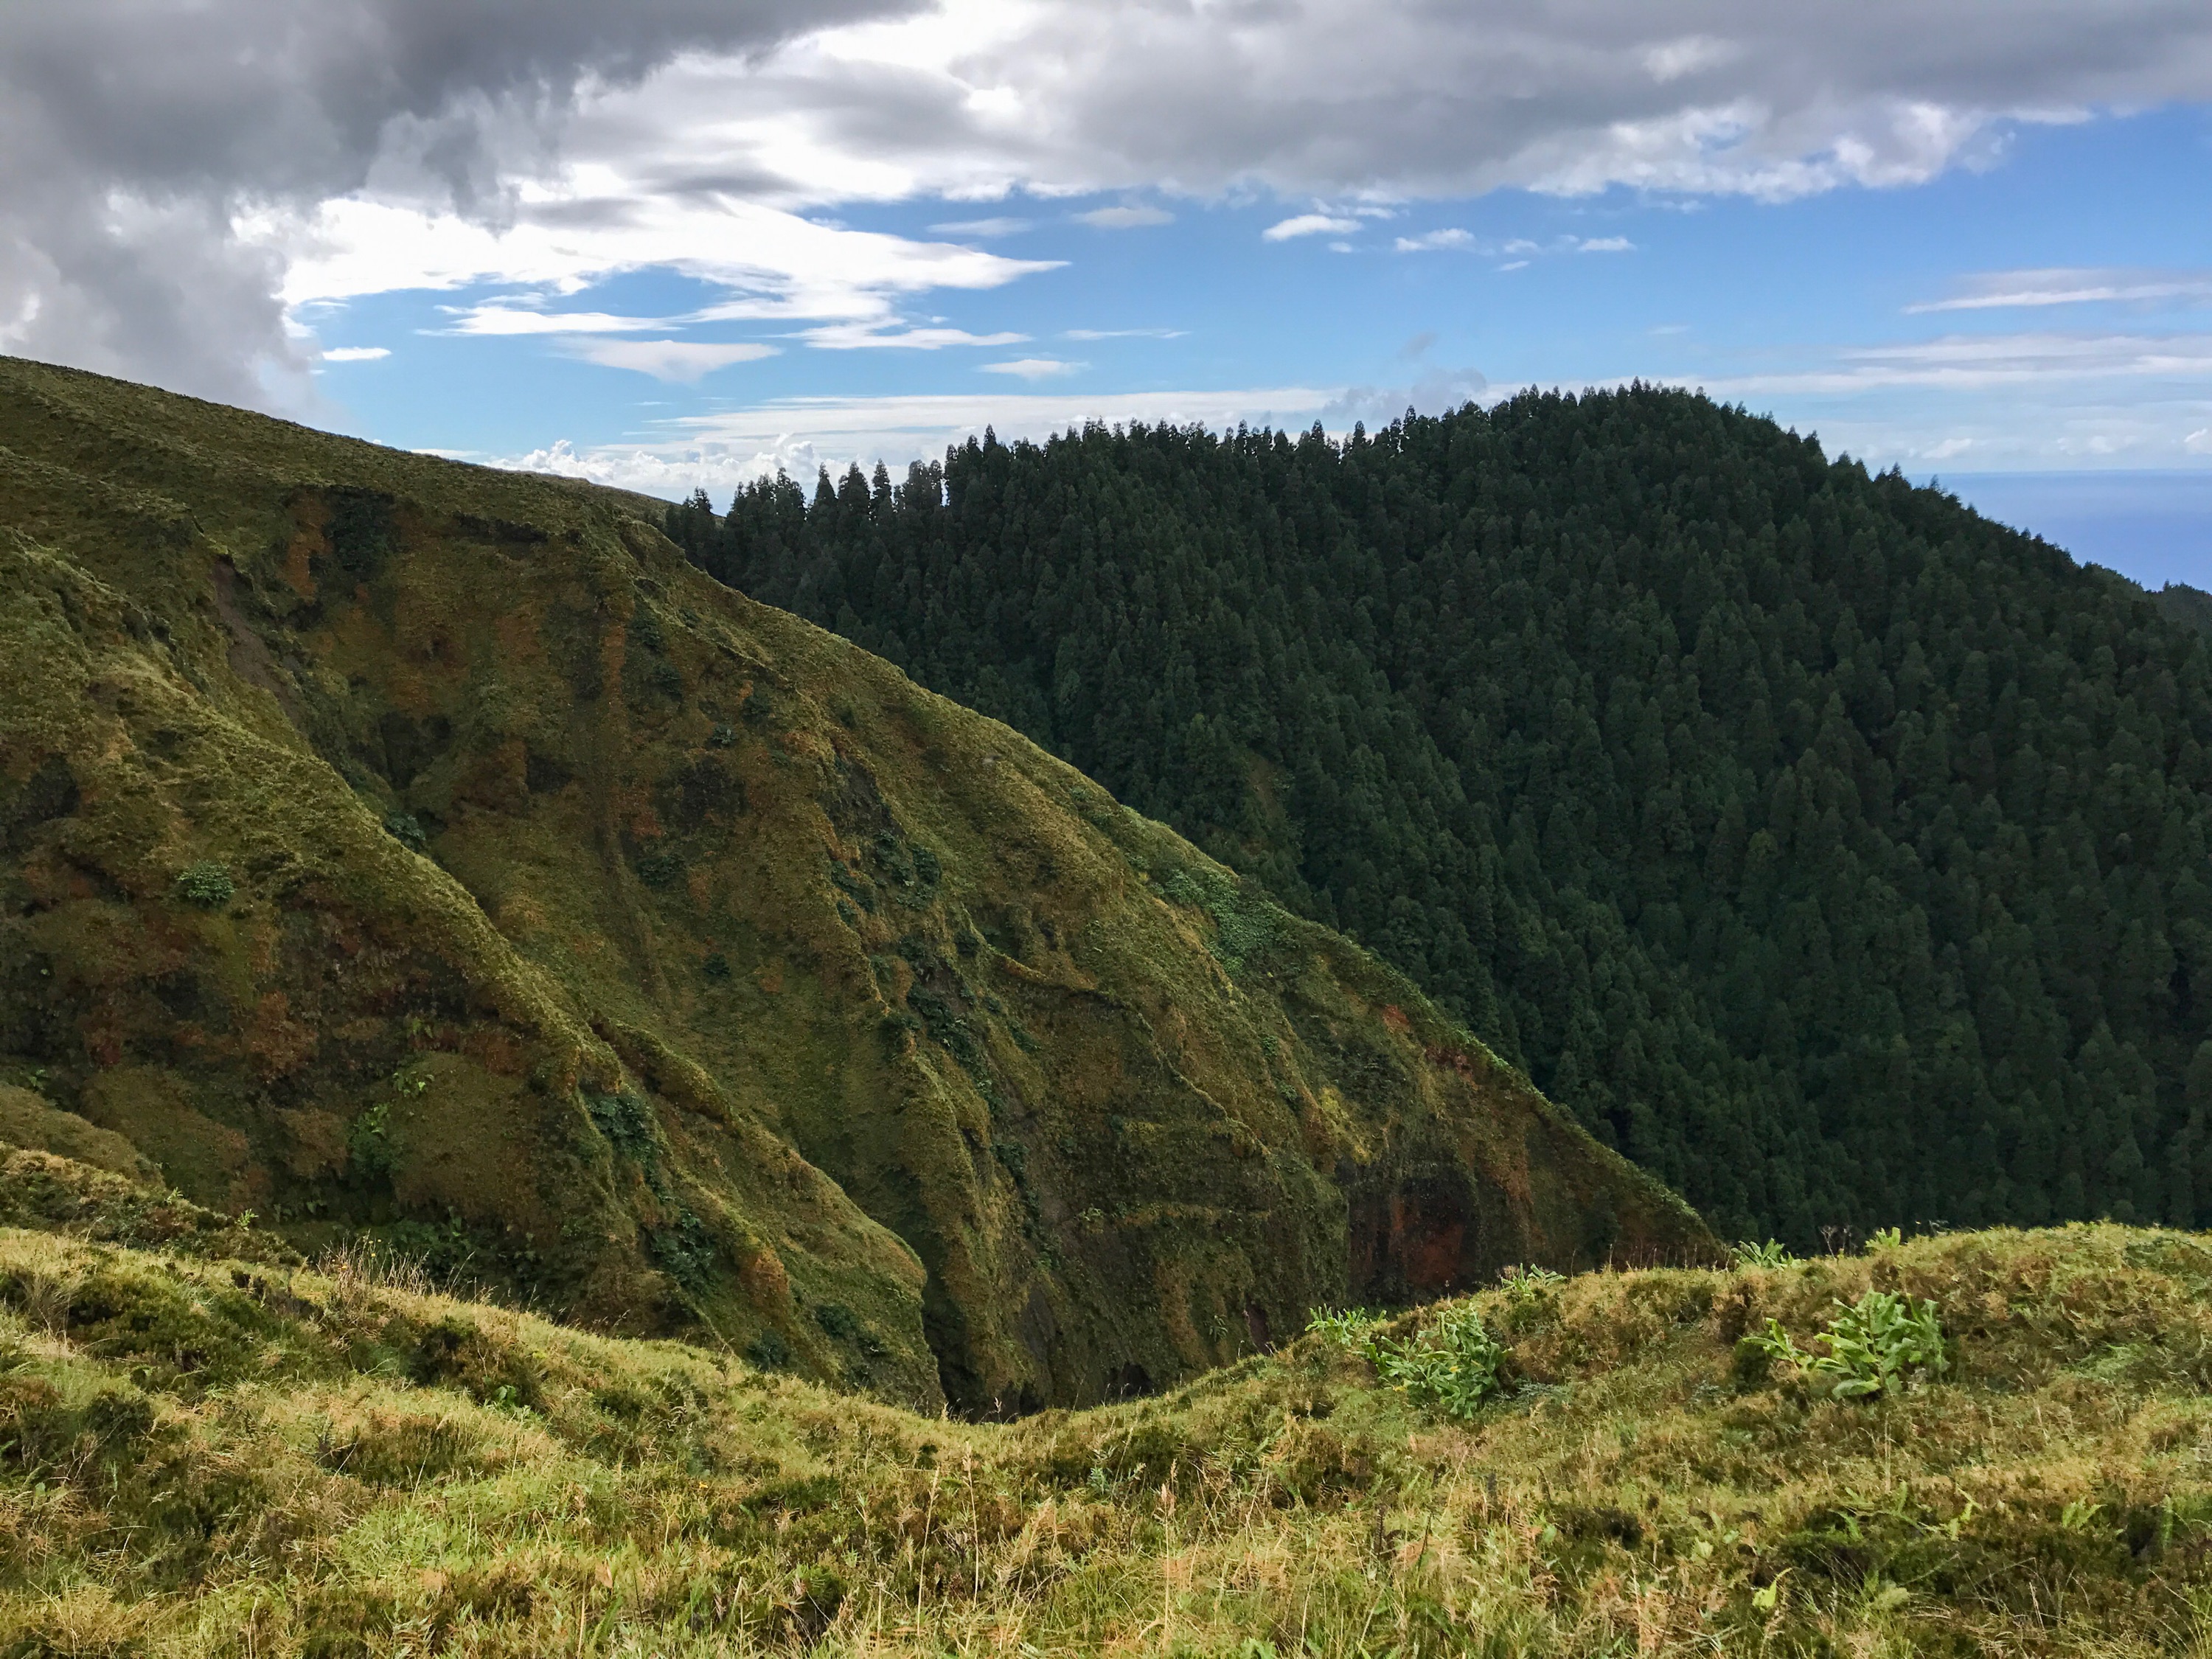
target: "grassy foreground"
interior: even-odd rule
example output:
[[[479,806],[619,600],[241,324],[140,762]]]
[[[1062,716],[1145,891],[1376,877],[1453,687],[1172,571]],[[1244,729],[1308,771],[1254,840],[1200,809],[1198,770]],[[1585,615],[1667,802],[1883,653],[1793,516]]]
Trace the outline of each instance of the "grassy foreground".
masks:
[[[1159,1398],[991,1426],[926,1418],[770,1374],[698,1347],[598,1337],[339,1259],[321,1271],[222,1254],[251,1232],[172,1223],[158,1249],[88,1237],[119,1179],[19,1152],[7,1182],[45,1182],[46,1221],[75,1213],[75,1231],[0,1230],[0,1655],[866,1653],[1516,1654],[2212,1652],[2211,1249],[2192,1236],[2104,1225],[1955,1235],[1778,1267],[1601,1273],[1498,1289],[1473,1299],[1506,1350],[1505,1390],[1462,1425],[1426,1413],[1345,1345],[1316,1334]],[[1771,1317],[1809,1352],[1834,1305],[1873,1286],[1936,1301],[1952,1358],[1948,1379],[1891,1397],[1843,1401],[1788,1363],[1766,1370],[1751,1343]],[[1437,1321],[1435,1308],[1395,1322],[1401,1335]]]

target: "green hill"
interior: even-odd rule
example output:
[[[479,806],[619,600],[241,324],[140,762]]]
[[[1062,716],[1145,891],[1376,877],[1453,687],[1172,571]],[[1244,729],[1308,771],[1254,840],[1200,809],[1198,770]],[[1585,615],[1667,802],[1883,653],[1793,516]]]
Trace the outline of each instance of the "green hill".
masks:
[[[1346,930],[1405,971],[1597,1133],[1675,1185],[1727,1234],[1773,1231],[1808,1247],[1825,1227],[2029,1223],[2105,1215],[2189,1226],[2212,1220],[2212,652],[2179,590],[2160,599],[1894,475],[1878,477],[1765,420],[1684,393],[1641,388],[1583,398],[1535,395],[1352,436],[1091,427],[1041,446],[972,443],[907,477],[749,488],[726,513],[678,508],[669,530],[708,571],[878,650],[934,688],[1009,721],[1305,914]]]
[[[2166,1655],[2203,1652],[2212,1600],[2212,1484],[2202,1451],[2212,1425],[2212,1254],[2198,1237],[2108,1225],[1948,1236],[1796,1264],[1517,1278],[1382,1330],[1419,1354],[1479,1315],[1498,1345],[1498,1387],[1456,1413],[1384,1381],[1369,1359],[1324,1334],[1148,1400],[987,1425],[915,1414],[762,1372],[718,1351],[592,1335],[502,1308],[431,1295],[353,1256],[307,1273],[271,1241],[60,1158],[0,1149],[0,1212],[49,1231],[0,1231],[0,1653],[184,1656],[1169,1653],[1192,1656],[1859,1654]],[[1838,1378],[1760,1347],[1826,1353],[1820,1334],[1871,1291],[1924,1304],[1943,1346],[1895,1392],[1837,1397]]]
[[[125,1171],[149,1159],[191,1201],[259,1220],[307,1251],[367,1237],[575,1320],[631,1333],[685,1330],[738,1353],[921,1406],[999,1413],[1148,1391],[1268,1344],[1321,1302],[1408,1299],[1475,1283],[1519,1259],[1570,1267],[1709,1255],[1711,1237],[1680,1200],[1589,1138],[1393,971],[1255,890],[1004,726],[915,687],[892,665],[690,569],[634,496],[391,452],[96,377],[0,359],[0,1079],[1,1135]]]

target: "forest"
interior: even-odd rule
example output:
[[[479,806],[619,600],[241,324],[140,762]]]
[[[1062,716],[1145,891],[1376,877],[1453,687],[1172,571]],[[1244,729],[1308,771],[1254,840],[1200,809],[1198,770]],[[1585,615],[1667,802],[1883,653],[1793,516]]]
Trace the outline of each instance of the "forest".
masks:
[[[974,440],[907,472],[757,482],[720,513],[702,495],[668,510],[666,531],[707,573],[863,644],[930,687],[1018,727],[1304,914],[1342,929],[1404,972],[1601,1137],[1680,1189],[1724,1236],[1774,1236],[1801,1247],[1857,1232],[2108,1218],[2193,1228],[2212,1221],[2212,901],[2205,866],[2212,769],[2212,655],[2188,616],[2115,575],[1747,411],[1686,392],[1642,386],[1580,396],[1533,392],[1368,434],[1094,425],[1038,443]]]

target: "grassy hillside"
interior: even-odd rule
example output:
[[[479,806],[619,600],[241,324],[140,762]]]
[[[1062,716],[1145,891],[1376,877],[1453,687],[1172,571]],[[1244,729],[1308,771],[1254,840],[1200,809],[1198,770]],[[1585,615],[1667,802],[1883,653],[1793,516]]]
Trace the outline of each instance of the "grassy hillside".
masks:
[[[679,507],[669,526],[706,568],[890,656],[933,688],[1006,719],[1306,914],[1349,932],[1407,972],[1599,1134],[1680,1190],[1727,1233],[1777,1231],[1808,1249],[1826,1226],[2027,1224],[2103,1216],[2191,1227],[2212,1221],[2212,647],[2184,589],[2159,598],[1893,473],[1881,477],[1770,421],[1683,392],[1639,386],[1583,398],[1531,394],[1335,441],[1311,434],[1091,428],[1038,445],[969,444],[909,477],[749,487],[725,515]]]
[[[5,1190],[43,1195],[9,1216],[49,1231],[0,1231],[0,1653],[31,1655],[961,1653],[1407,1656],[1454,1654],[2184,1654],[2212,1651],[2211,1250],[2191,1236],[2103,1225],[1954,1235],[1787,1266],[1533,1276],[1397,1321],[1386,1335],[1481,1318],[1504,1348],[1501,1388],[1461,1419],[1422,1404],[1330,1336],[1311,1335],[1153,1399],[989,1425],[905,1413],[679,1344],[610,1339],[390,1279],[356,1256],[310,1273],[265,1238],[165,1202],[180,1251],[130,1248],[150,1224],[123,1178],[32,1152],[11,1155]],[[1808,1353],[1838,1306],[1875,1288],[1933,1303],[1948,1370],[1889,1396],[1834,1399],[1832,1381],[1759,1352],[1768,1320]]]
[[[24,1142],[118,1167],[148,1159],[187,1197],[317,1249],[363,1232],[581,1321],[639,1334],[688,1329],[760,1361],[920,1405],[996,1413],[1148,1390],[1262,1346],[1321,1301],[1407,1298],[1480,1280],[1506,1261],[1685,1259],[1712,1247],[1685,1206],[1589,1137],[1395,975],[1328,931],[1294,917],[1006,727],[916,688],[890,665],[693,571],[627,495],[399,453],[98,378],[0,359],[0,1083],[20,1089]]]

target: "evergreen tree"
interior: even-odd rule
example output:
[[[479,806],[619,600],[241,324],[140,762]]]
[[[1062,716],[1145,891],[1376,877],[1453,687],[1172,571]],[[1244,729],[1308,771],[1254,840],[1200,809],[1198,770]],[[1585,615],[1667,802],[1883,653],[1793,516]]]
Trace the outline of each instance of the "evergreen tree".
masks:
[[[1678,1186],[1723,1230],[1813,1242],[1822,1225],[2033,1223],[2090,1216],[2212,1223],[2212,653],[2181,608],[1974,514],[1953,497],[1864,467],[1735,407],[1641,386],[1586,398],[1536,394],[1331,441],[1323,433],[1092,426],[1040,445],[972,441],[893,484],[885,471],[749,485],[719,519],[702,497],[669,510],[669,535],[720,580],[836,629],[944,692],[1013,724],[1306,913],[1350,932],[1409,973],[1608,1141]]]

